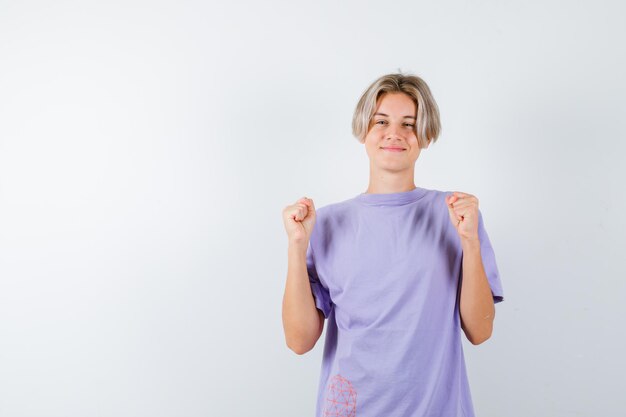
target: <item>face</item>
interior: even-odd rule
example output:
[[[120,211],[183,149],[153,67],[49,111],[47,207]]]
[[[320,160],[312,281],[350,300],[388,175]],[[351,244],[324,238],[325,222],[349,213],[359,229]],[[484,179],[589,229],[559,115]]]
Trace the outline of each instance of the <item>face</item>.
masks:
[[[368,132],[365,138],[366,151],[373,167],[389,171],[403,171],[409,169],[413,169],[420,152],[417,138],[414,131],[416,120],[416,106],[411,97],[404,93],[397,93],[384,93],[379,97],[375,112],[371,119]]]

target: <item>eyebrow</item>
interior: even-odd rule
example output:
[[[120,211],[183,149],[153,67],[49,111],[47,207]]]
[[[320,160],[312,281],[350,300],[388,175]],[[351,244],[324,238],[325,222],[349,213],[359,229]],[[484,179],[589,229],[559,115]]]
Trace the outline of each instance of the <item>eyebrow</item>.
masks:
[[[388,117],[388,115],[383,113],[378,113],[378,112],[373,115],[380,115],[386,117]],[[410,116],[406,115],[408,116],[404,116],[404,118],[408,118],[417,119],[413,116]]]

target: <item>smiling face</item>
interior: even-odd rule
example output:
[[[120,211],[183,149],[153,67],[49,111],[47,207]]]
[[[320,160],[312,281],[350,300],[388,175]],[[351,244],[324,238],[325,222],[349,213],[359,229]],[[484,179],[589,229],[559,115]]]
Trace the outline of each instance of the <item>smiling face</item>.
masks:
[[[415,132],[416,114],[416,106],[411,97],[404,93],[395,92],[393,93],[384,93],[378,98],[376,110],[371,120],[365,140],[366,151],[370,160],[371,169],[399,172],[409,170],[413,173],[414,165],[420,153],[420,149]]]

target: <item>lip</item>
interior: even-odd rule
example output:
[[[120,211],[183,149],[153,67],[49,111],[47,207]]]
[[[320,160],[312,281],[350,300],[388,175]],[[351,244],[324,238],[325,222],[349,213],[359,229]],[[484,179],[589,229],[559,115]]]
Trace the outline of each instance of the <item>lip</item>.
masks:
[[[401,152],[406,150],[406,149],[398,147],[381,147],[381,149],[392,152]]]

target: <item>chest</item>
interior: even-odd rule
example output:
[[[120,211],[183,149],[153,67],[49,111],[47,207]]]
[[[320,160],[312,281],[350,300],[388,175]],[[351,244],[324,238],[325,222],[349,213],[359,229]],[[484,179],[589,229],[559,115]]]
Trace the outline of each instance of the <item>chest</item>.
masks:
[[[454,307],[460,265],[459,248],[445,223],[446,219],[424,210],[415,209],[407,212],[390,211],[368,216],[364,215],[345,220],[340,224],[335,224],[333,229],[325,231],[324,242],[324,262],[317,267],[329,289],[339,320],[358,321],[365,324],[393,316],[406,319],[427,307],[429,303]]]

